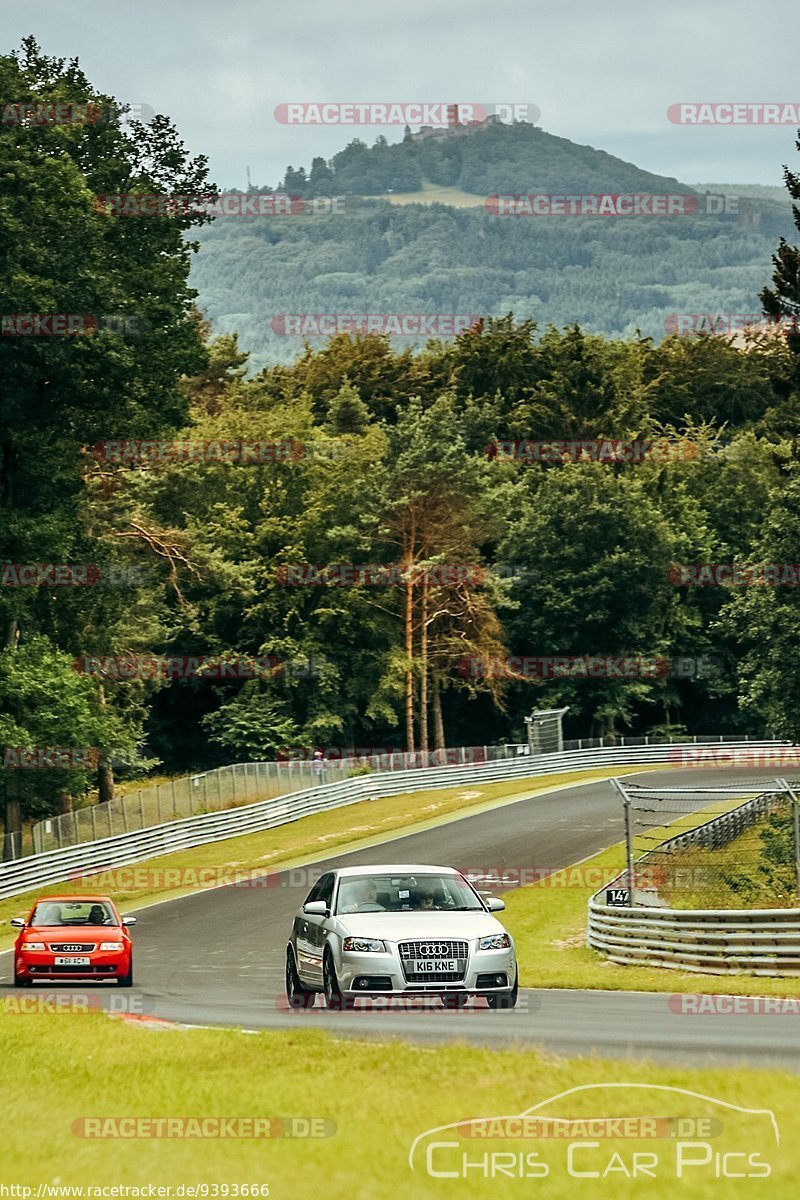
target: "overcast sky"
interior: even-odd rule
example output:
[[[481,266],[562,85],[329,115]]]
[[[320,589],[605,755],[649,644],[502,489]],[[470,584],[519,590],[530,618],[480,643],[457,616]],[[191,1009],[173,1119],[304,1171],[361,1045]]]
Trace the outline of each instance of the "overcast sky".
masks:
[[[0,0],[0,40],[5,52],[31,32],[49,55],[77,57],[98,90],[170,115],[191,151],[209,155],[212,181],[223,187],[245,187],[248,164],[255,184],[276,184],[287,164],[308,166],[317,153],[328,158],[356,135],[372,144],[381,128],[282,126],[272,114],[282,102],[364,101],[530,103],[541,109],[540,125],[549,132],[598,147],[645,168],[689,182],[781,184],[783,163],[799,168],[795,127],[689,127],[670,124],[665,110],[679,101],[799,101],[796,3],[776,0],[761,8],[748,0],[623,0],[544,3],[539,0],[297,0],[278,4],[271,0]],[[391,142],[403,136],[401,127],[384,130]]]

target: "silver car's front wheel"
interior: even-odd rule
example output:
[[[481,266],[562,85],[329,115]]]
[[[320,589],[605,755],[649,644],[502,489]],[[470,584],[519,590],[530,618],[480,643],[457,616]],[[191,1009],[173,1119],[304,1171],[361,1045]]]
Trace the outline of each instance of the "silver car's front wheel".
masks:
[[[327,1008],[337,1010],[354,1007],[352,998],[343,996],[339,987],[332,955],[329,949],[325,951],[323,962],[323,981],[325,1000]]]

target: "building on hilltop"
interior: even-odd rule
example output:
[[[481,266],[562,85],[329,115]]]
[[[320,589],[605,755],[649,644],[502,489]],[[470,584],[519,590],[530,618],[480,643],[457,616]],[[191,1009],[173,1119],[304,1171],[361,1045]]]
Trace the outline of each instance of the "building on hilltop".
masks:
[[[448,125],[443,127],[438,127],[426,125],[421,126],[417,133],[410,134],[411,140],[420,140],[433,139],[473,133],[491,126],[505,124],[497,114],[489,114],[483,120],[468,122],[462,122],[458,120],[459,104],[448,104],[447,109]]]

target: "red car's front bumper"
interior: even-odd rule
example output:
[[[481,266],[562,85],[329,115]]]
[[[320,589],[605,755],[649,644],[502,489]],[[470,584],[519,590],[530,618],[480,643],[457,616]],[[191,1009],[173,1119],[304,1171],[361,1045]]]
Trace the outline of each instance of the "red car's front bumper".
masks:
[[[15,968],[18,975],[23,978],[33,980],[40,979],[53,981],[61,979],[66,980],[92,980],[113,979],[130,974],[131,949],[126,949],[121,952],[94,952],[86,956],[90,959],[88,965],[72,965],[56,964],[55,959],[62,956],[49,951],[43,952],[34,951],[17,952],[15,956]]]

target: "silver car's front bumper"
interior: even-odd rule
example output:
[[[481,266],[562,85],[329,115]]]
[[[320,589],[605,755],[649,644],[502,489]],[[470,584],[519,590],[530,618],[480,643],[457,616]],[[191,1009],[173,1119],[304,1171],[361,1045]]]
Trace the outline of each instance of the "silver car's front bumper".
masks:
[[[336,956],[337,977],[341,993],[354,996],[401,995],[416,995],[455,993],[479,995],[508,991],[513,987],[517,971],[514,947],[498,950],[480,950],[470,947],[463,979],[454,979],[447,975],[437,979],[433,973],[428,981],[408,981],[397,946],[389,943],[386,951],[361,953],[340,951]]]

